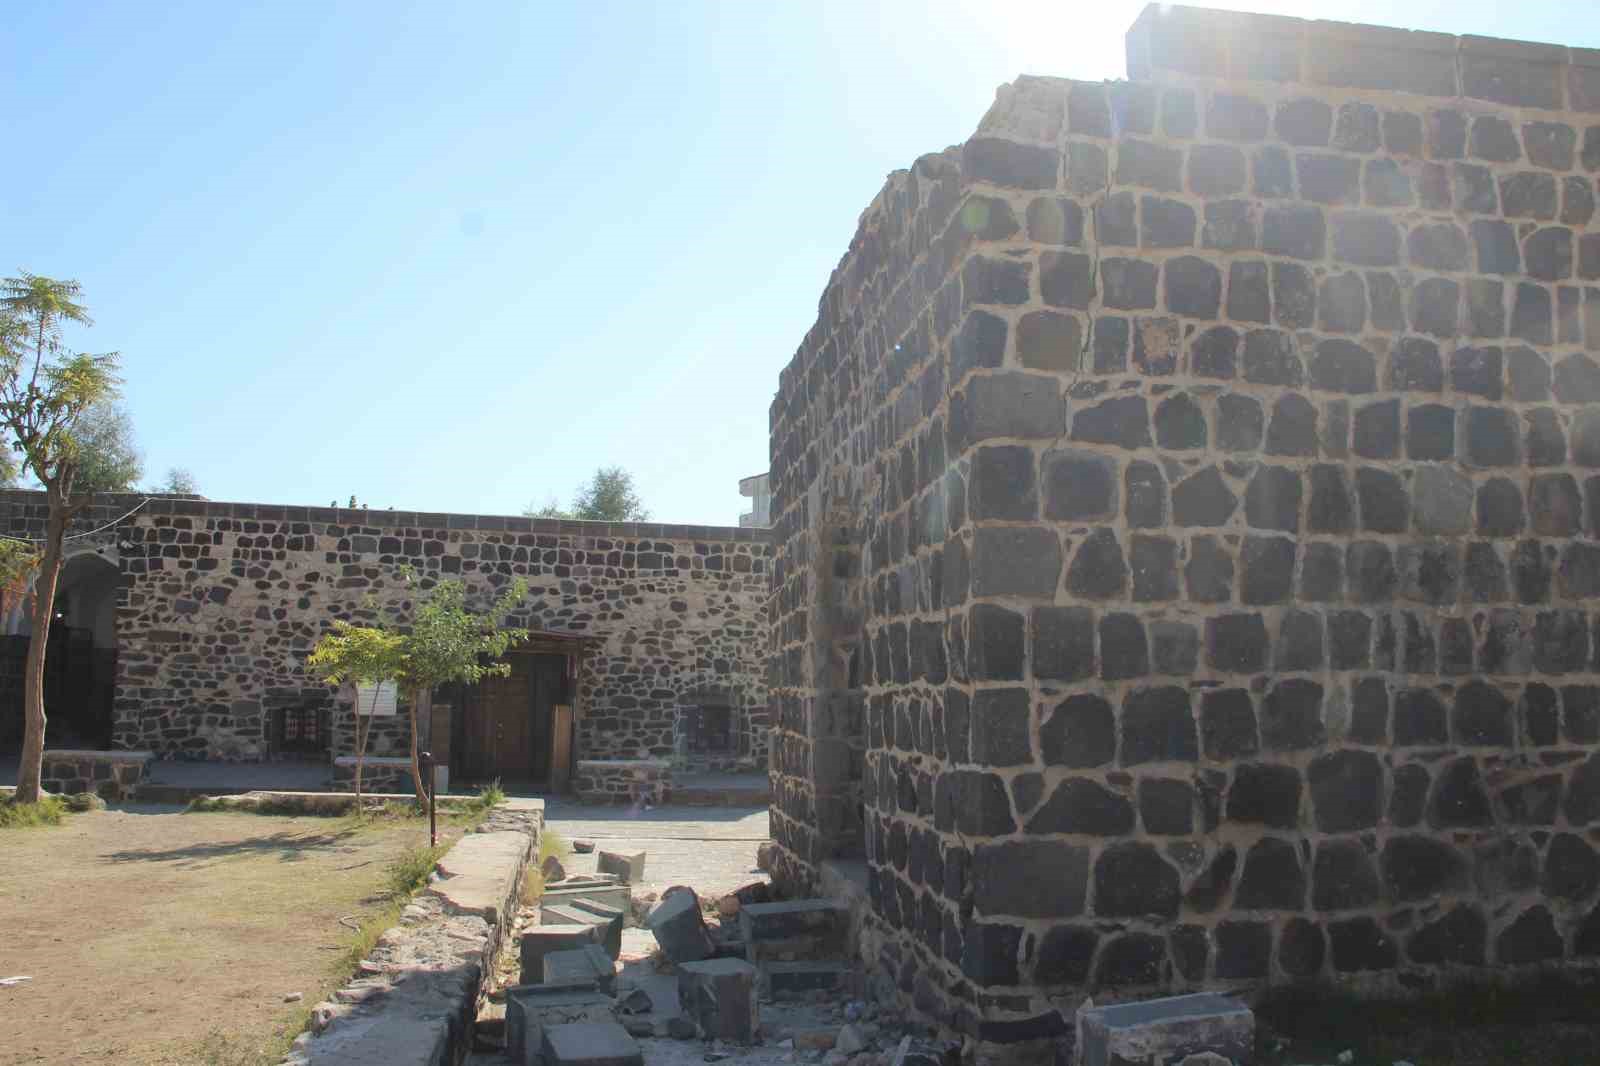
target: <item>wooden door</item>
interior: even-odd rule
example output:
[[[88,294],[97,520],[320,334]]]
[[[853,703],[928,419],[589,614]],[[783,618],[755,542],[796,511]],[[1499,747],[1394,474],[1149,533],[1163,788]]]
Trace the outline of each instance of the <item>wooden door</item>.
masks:
[[[533,708],[533,687],[530,672],[520,662],[525,658],[519,656],[512,659],[512,672],[506,676],[485,678],[482,683],[482,717],[487,747],[487,773],[509,781],[524,781],[535,775],[532,724]]]

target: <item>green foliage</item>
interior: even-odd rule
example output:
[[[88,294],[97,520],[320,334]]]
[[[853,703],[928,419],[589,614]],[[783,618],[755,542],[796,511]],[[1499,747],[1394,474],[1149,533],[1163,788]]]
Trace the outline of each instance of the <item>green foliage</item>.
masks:
[[[78,454],[78,474],[73,487],[75,492],[133,492],[143,475],[143,459],[135,443],[131,417],[120,404],[106,401],[84,410],[71,431],[71,438]]]
[[[340,620],[333,622],[333,630],[318,641],[307,661],[313,673],[334,684],[341,684],[347,681],[358,684],[379,686],[395,681],[399,675],[404,657],[403,637],[398,633],[381,627],[357,626],[347,621]]]
[[[540,843],[539,860],[541,864],[545,859],[553,856],[559,859],[563,859],[572,854],[572,846],[560,833],[546,826],[540,831]]]
[[[406,849],[389,864],[385,874],[385,884],[388,897],[397,900],[407,898],[426,884],[439,859],[448,848],[448,844],[434,847],[418,846]]]
[[[480,788],[474,801],[477,806],[486,811],[505,802],[506,795],[501,786],[500,780],[497,778]]]
[[[59,796],[47,795],[33,803],[17,803],[11,797],[0,798],[0,830],[42,827],[61,824],[69,810],[65,801]]]
[[[19,588],[25,585],[27,579],[39,564],[39,554],[36,548],[31,542],[8,539],[0,539],[0,588]]]
[[[520,578],[506,588],[485,613],[473,613],[467,606],[465,585],[459,580],[442,581],[424,594],[415,611],[408,631],[401,637],[403,654],[398,676],[403,688],[414,693],[429,692],[443,685],[454,683],[472,684],[490,676],[506,676],[510,665],[493,661],[513,646],[527,641],[529,634],[524,628],[499,628],[498,624],[527,596],[527,583]],[[408,581],[415,583],[415,575],[407,574]]]
[[[168,469],[164,480],[155,487],[153,491],[166,494],[185,495],[198,495],[198,483],[193,473],[186,468],[178,467],[173,467]]]
[[[649,520],[649,511],[644,507],[635,487],[631,473],[619,466],[598,468],[588,483],[577,489],[570,510],[561,510],[553,499],[540,508],[530,508],[524,512],[528,517],[551,518],[570,518],[580,520],[618,522]]]

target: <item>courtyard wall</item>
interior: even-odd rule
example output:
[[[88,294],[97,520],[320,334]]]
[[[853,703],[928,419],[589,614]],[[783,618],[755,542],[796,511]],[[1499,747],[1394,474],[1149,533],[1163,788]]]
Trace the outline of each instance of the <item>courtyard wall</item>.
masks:
[[[155,752],[159,757],[255,760],[272,756],[269,722],[278,707],[327,706],[332,710],[335,755],[351,747],[349,704],[306,672],[305,656],[336,619],[357,622],[412,600],[400,570],[409,566],[423,583],[458,577],[481,603],[518,577],[527,580],[530,595],[508,624],[593,637],[583,656],[574,746],[578,759],[672,756],[683,707],[722,700],[734,709],[734,751],[714,761],[764,763],[767,757],[764,616],[770,550],[764,530],[641,523],[592,523],[494,516],[298,507],[131,495],[101,497],[75,521],[74,531],[98,533],[70,541],[71,552],[98,552],[122,570],[116,622],[118,655],[114,747]],[[42,536],[46,506],[38,492],[0,492],[0,534]],[[370,754],[387,756],[409,750],[403,718],[376,719]]]
[[[1128,35],[1130,82],[1025,77],[1003,87],[973,138],[894,174],[867,209],[772,404],[774,833],[777,879],[796,892],[814,888],[826,861],[865,859],[873,914],[862,947],[879,976],[925,1016],[1024,1053],[1063,1042],[1079,999],[1332,979],[1372,991],[1413,992],[1492,969],[1506,976],[1600,957],[1600,249],[1600,54],[1572,48],[1151,6]]]

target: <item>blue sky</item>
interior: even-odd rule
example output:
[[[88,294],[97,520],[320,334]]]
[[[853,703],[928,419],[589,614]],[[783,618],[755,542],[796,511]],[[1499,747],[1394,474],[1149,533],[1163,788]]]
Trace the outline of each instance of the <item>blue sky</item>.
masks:
[[[1022,72],[1096,79],[1124,74],[1122,36],[1143,5],[1115,0],[1092,3],[582,3],[60,3],[10,0],[0,41],[0,94],[7,117],[7,165],[0,169],[0,267],[80,279],[97,322],[75,345],[123,352],[126,392],[153,480],[170,466],[188,466],[210,498],[317,504],[356,495],[370,506],[506,513],[571,492],[598,464],[629,467],[658,521],[732,523],[741,509],[736,480],[767,467],[767,405],[861,212],[889,172],[968,136],[1002,84]],[[1600,26],[1562,2],[1256,2],[1246,9],[1600,47]]]

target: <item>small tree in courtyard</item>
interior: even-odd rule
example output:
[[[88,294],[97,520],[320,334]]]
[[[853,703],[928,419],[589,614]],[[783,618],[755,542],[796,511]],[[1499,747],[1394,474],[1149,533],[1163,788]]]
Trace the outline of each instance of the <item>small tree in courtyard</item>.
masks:
[[[115,398],[118,385],[116,356],[67,352],[60,340],[65,322],[90,323],[78,283],[25,273],[0,281],[0,431],[9,436],[25,470],[38,480],[47,500],[46,529],[34,584],[32,628],[24,675],[24,737],[15,798],[19,804],[39,801],[46,720],[43,686],[47,638],[54,612],[66,531],[74,516],[90,503],[94,487],[80,483],[86,454],[78,426],[86,411]]]
[[[355,808],[358,815],[362,810],[362,782],[364,759],[373,714],[384,685],[396,685],[403,665],[403,636],[382,628],[356,626],[340,619],[334,623],[334,631],[323,636],[315,646],[307,663],[317,675],[334,684],[372,685],[372,701],[365,716],[361,715],[359,687],[355,705]]]
[[[402,639],[403,660],[398,679],[403,692],[408,693],[412,772],[418,797],[425,795],[419,761],[417,710],[421,698],[441,686],[454,683],[475,683],[488,676],[506,676],[510,666],[497,660],[510,648],[526,641],[530,634],[524,629],[497,626],[527,596],[527,583],[519,578],[506,588],[485,613],[473,613],[467,606],[465,585],[458,580],[443,581],[424,594]],[[415,583],[414,575],[408,574],[408,581]]]

